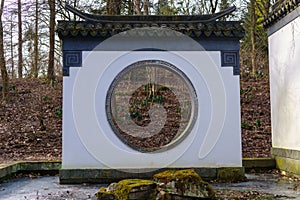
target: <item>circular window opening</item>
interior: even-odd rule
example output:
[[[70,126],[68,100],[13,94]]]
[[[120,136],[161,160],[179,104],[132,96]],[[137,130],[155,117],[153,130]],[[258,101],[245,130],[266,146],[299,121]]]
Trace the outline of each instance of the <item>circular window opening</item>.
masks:
[[[118,74],[110,86],[106,100],[106,110],[109,122],[114,132],[125,144],[134,149],[141,152],[151,152],[161,150],[166,150],[171,148],[180,142],[189,133],[193,126],[197,115],[198,108],[196,94],[194,89],[190,81],[183,72],[173,65],[167,62],[159,60],[145,60],[131,64]]]

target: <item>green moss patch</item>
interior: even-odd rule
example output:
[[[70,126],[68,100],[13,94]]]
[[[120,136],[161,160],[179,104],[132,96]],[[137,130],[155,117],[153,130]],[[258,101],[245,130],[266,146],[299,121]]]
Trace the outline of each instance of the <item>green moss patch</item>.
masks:
[[[156,196],[156,184],[155,182],[151,180],[135,179],[124,179],[126,180],[122,180],[116,184],[114,183],[115,185],[116,186],[110,189],[110,186],[106,188],[101,187],[96,195],[99,200],[122,200],[137,199],[154,200]]]
[[[154,175],[154,180],[158,182],[162,182],[165,183],[175,180],[188,180],[192,182],[197,182],[202,180],[200,176],[193,170],[195,169],[187,169],[183,170],[167,170],[165,171]]]
[[[95,194],[98,199],[109,199],[113,200],[116,199],[114,193],[114,191],[111,191],[109,190],[105,187],[101,187],[97,193]]]
[[[195,169],[187,169],[185,170],[168,170],[154,175],[154,180],[160,185],[161,189],[165,191],[168,195],[172,196],[173,195],[184,197],[211,199],[213,199],[215,195],[215,194],[212,188],[207,182],[203,181],[199,175],[193,170]]]
[[[222,169],[218,169],[218,173],[217,177],[219,181],[228,182],[242,182],[247,180],[247,179],[244,174],[244,170],[243,169],[235,168],[220,168]]]
[[[152,190],[156,188],[156,184],[155,182],[151,180],[133,179],[126,179],[119,182],[116,188],[115,195],[118,200],[127,200],[129,197],[130,193],[142,193],[143,191]],[[151,196],[154,196],[150,194],[147,198],[147,199],[151,199]],[[143,198],[146,198],[147,194],[146,196]]]

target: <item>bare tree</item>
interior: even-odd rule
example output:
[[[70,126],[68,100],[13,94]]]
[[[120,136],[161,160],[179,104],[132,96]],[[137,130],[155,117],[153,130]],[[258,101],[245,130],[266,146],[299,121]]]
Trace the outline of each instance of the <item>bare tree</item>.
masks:
[[[110,15],[120,15],[121,11],[122,0],[121,2],[121,0],[107,0],[107,7],[106,5],[107,10],[107,14]]]
[[[144,11],[144,15],[149,15],[149,10],[150,4],[149,0],[144,0],[144,5],[143,3]]]
[[[38,61],[39,57],[38,42],[39,37],[38,32],[39,15],[38,7],[39,5],[38,0],[36,0],[35,5],[35,23],[34,40],[34,56],[33,69],[32,73],[33,71],[33,77],[37,78],[38,76]]]
[[[51,80],[53,80],[55,79],[54,68],[54,63],[55,39],[55,0],[48,0],[48,2],[50,9],[50,18],[49,31],[50,35],[49,40],[49,58],[48,63],[47,78]]]
[[[14,55],[14,48],[13,37],[14,25],[12,17],[13,18],[12,14],[10,17],[11,17],[10,22],[10,46],[11,62],[11,78],[14,78],[15,76],[15,70]]]
[[[218,5],[218,0],[209,0],[211,9],[211,12],[214,13],[216,12]]]
[[[18,78],[22,78],[23,64],[23,55],[22,50],[23,52],[23,47],[22,30],[22,13],[21,4],[21,0],[18,0]]]
[[[256,69],[255,62],[256,53],[255,51],[256,49],[255,38],[256,40],[255,35],[256,20],[255,5],[255,0],[250,0],[250,7],[249,12],[251,24],[250,30],[251,48],[251,57],[252,73],[253,77],[256,73]]]
[[[134,5],[134,10],[135,14],[140,15],[141,15],[141,6],[140,8],[141,3],[140,0],[135,0],[133,1]]]
[[[4,47],[3,42],[4,44],[3,27],[3,23],[2,19],[4,4],[4,0],[1,0],[0,11],[0,60],[1,74],[3,85],[2,94],[3,94],[2,98],[5,102],[8,98],[9,88],[9,80],[7,71],[5,58],[4,53]]]
[[[79,0],[74,0],[73,5],[73,7],[77,7],[78,1]],[[76,22],[76,14],[74,12],[73,18]]]

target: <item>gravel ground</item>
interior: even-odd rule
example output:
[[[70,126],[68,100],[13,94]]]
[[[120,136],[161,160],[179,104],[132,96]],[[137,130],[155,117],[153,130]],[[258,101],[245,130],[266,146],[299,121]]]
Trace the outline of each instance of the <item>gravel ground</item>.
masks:
[[[0,200],[27,200],[25,199],[67,200],[96,199],[94,195],[98,190],[102,186],[106,187],[108,185],[99,184],[60,185],[58,176],[46,176],[42,177],[30,175],[29,176],[12,179],[4,183],[0,184]],[[279,199],[283,200],[292,199],[296,200],[300,198],[300,178],[289,176],[282,174],[275,170],[267,171],[268,172],[246,174],[249,182],[233,183],[223,183],[211,182],[212,187],[216,190],[216,199],[261,199],[259,200],[268,199]]]

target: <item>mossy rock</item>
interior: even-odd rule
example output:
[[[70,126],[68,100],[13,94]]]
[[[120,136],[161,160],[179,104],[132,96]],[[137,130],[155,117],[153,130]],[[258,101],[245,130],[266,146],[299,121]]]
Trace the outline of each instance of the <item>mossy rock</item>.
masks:
[[[95,194],[98,199],[101,200],[116,200],[114,193],[114,191],[110,191],[106,189],[108,188],[103,187],[102,186],[96,194]]]
[[[195,169],[187,169],[183,170],[167,170],[163,172],[156,174],[153,177],[155,182],[161,182],[166,183],[174,180],[183,179],[190,179],[188,180],[193,181],[197,182],[202,180],[200,176],[193,170]]]
[[[240,168],[220,168],[222,169],[218,169],[218,179],[219,181],[228,182],[240,182],[247,181],[247,179],[244,174],[244,170]]]
[[[116,188],[115,195],[118,200],[122,200],[139,199],[155,199],[156,191],[156,184],[155,182],[151,180],[133,179],[126,179],[119,182]]]
[[[100,189],[96,195],[99,200],[130,200],[137,199],[154,200],[156,196],[157,191],[156,188],[156,184],[155,182],[151,180],[133,179],[125,179],[117,183],[115,189],[111,190],[108,190],[108,188],[100,188]]]
[[[154,175],[154,180],[130,179],[126,179],[121,181],[117,183],[113,183],[106,188],[100,188],[99,192],[96,195],[99,200],[155,200],[153,199],[162,200],[180,200],[203,199],[214,199],[215,193],[209,184],[201,179],[201,177],[192,169],[187,169],[185,170],[168,170]]]
[[[188,169],[184,170],[168,170],[154,175],[154,180],[158,183],[159,187],[165,191],[169,195],[175,198],[176,197],[182,197],[182,199],[195,198],[202,199],[212,199],[215,197],[215,193],[212,188],[207,182],[203,181],[199,175],[192,169]]]

